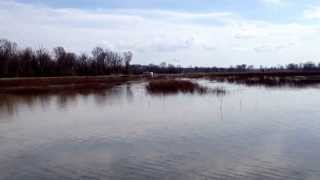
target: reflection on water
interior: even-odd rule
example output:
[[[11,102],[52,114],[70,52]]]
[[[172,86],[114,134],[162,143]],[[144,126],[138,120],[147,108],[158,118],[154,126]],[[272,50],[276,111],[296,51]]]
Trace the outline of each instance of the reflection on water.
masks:
[[[35,108],[39,108],[46,109],[50,104],[55,103],[55,106],[61,109],[65,109],[77,103],[80,99],[84,99],[84,100],[89,98],[93,99],[95,104],[103,106],[106,102],[107,103],[117,102],[119,97],[125,95],[128,100],[132,98],[133,94],[129,83],[126,88],[120,87],[113,88],[108,90],[98,90],[92,91],[92,90],[85,92],[80,92],[82,93],[76,92],[72,93],[72,92],[53,94],[39,94],[17,95],[0,95],[0,116],[13,116],[23,109],[26,108],[32,109]]]
[[[293,89],[269,89],[211,82],[201,80],[200,83],[210,87],[224,87],[228,92],[225,96],[190,94],[179,94],[167,96],[154,96],[146,92],[144,83],[127,84],[101,92],[28,96],[0,95],[0,180],[22,179],[138,179],[171,179],[175,180],[214,179],[238,179],[242,180],[259,179],[299,179],[318,180],[320,176],[320,160],[318,153],[320,146],[320,114],[318,110],[320,99],[320,93],[317,88]]]

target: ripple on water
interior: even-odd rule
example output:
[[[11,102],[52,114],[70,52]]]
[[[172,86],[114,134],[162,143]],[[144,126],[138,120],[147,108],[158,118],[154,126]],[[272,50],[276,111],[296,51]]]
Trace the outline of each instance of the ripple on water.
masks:
[[[224,86],[229,92],[224,96],[189,94],[176,94],[168,96],[153,96],[146,93],[144,87],[145,83],[138,82],[117,87],[105,93],[67,96],[51,95],[47,97],[22,97],[8,96],[0,99],[0,168],[0,180],[51,179],[119,179],[142,180],[146,179],[199,180],[215,179],[222,180],[268,180],[301,179],[316,180],[320,179],[320,159],[317,152],[320,147],[319,135],[320,125],[318,120],[320,115],[314,108],[319,106],[320,92],[309,89],[292,90],[288,89],[264,89],[260,87],[249,87],[219,83],[208,84],[209,87]],[[207,81],[201,81],[201,85],[206,85]],[[297,103],[297,99],[302,99]]]

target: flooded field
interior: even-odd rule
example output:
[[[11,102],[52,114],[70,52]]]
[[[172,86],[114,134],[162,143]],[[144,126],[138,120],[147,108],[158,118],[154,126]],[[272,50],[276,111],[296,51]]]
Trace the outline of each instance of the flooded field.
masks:
[[[224,94],[208,93],[188,93],[154,94],[147,91],[145,81],[133,82],[117,86],[107,90],[80,94],[76,93],[41,95],[0,95],[0,180],[23,180],[104,179],[121,180],[125,179],[136,180],[164,179],[173,180],[206,180],[210,179],[227,180],[286,180],[316,180],[320,179],[320,158],[319,154],[320,144],[320,86],[297,87],[285,86],[278,87],[252,86],[204,80],[193,80],[204,86],[211,88],[219,87],[226,90]]]

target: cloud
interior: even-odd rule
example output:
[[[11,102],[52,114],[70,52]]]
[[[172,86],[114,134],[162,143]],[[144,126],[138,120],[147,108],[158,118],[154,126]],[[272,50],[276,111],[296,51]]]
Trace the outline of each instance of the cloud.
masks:
[[[311,20],[318,19],[320,18],[320,7],[312,7],[307,9],[306,9],[303,14],[304,18],[307,19]]]
[[[261,0],[261,2],[269,4],[280,4],[284,2],[284,0]]]
[[[267,6],[272,7],[284,7],[290,3],[291,3],[290,1],[286,0],[260,0],[261,3]]]
[[[320,56],[316,48],[320,39],[318,27],[309,25],[297,24],[276,24],[269,22],[250,20],[230,12],[193,12],[173,11],[154,9],[145,10],[139,9],[90,10],[57,8],[53,8],[45,6],[24,4],[11,1],[0,1],[0,32],[1,36],[17,42],[23,46],[29,45],[36,48],[44,46],[50,48],[61,45],[72,51],[89,53],[94,46],[101,46],[120,51],[130,50],[134,52],[134,63],[150,64],[175,59],[183,65],[224,66],[244,63],[258,65],[267,65],[287,63],[293,59],[301,60]]]
[[[275,4],[282,3],[283,0],[261,0],[262,2]]]

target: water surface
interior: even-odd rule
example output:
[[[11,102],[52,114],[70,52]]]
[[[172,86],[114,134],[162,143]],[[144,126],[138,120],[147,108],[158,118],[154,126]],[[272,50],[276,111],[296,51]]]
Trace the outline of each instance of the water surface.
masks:
[[[0,180],[71,179],[119,179],[142,180],[147,179],[196,180],[214,179],[229,180],[277,179],[320,180],[320,158],[319,154],[320,144],[320,91],[319,87],[299,88],[276,88],[250,87],[199,80],[200,83],[211,87],[222,86],[228,91],[224,96],[191,94],[152,95],[146,92],[144,82],[124,84],[105,91],[85,94],[27,95],[22,96],[8,95],[0,95]]]

